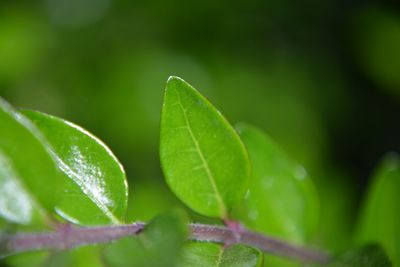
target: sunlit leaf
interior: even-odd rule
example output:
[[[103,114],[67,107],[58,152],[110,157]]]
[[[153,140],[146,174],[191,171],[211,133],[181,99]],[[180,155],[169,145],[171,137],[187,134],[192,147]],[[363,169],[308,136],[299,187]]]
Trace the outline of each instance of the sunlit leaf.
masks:
[[[173,192],[188,206],[200,214],[212,217],[227,218],[229,212],[243,197],[248,185],[250,169],[247,153],[237,134],[223,116],[201,94],[188,84],[179,78],[171,77],[168,81],[165,94],[161,123],[161,136],[160,153],[163,170],[168,184]]]
[[[266,135],[256,128],[242,124],[238,126],[239,133],[249,152],[253,168],[253,176],[250,184],[250,188],[245,198],[243,211],[238,212],[238,216],[246,225],[252,229],[282,238],[286,240],[298,243],[302,243],[309,238],[311,234],[315,229],[318,217],[318,201],[314,187],[304,168],[298,164],[291,161]]]
[[[61,185],[60,174],[55,162],[42,142],[43,138],[40,133],[32,123],[16,111],[7,103],[0,98],[0,194],[1,198],[0,207],[0,216],[14,223],[27,224],[33,224],[36,218],[40,216],[42,221],[45,219],[44,209],[51,213],[58,202],[59,190]]]
[[[242,245],[237,244],[226,248],[222,245],[213,243],[205,243],[193,242],[187,245],[186,245],[183,251],[183,258],[181,262],[178,266],[181,267],[189,267],[193,266],[200,267],[255,267],[262,266],[262,254],[258,250]]]
[[[127,184],[125,174],[123,168],[108,147],[90,133],[78,126],[67,121],[49,115],[34,111],[23,111],[24,115],[28,117],[40,130],[46,138],[53,156],[56,160],[59,167],[68,177],[66,186],[63,190],[62,201],[57,207],[57,211],[59,215],[72,222],[82,224],[118,223],[124,219],[127,205]]]
[[[380,243],[386,251],[396,266],[400,266],[400,209],[399,205],[400,201],[400,160],[398,155],[392,154],[385,158],[378,168],[374,176],[366,199],[364,205],[357,231],[356,240],[357,244],[366,244],[374,242]]]
[[[126,267],[130,266],[141,267],[155,266],[170,267],[174,266],[178,258],[187,235],[187,219],[185,214],[178,210],[171,213],[161,215],[157,217],[145,228],[144,232],[135,237],[127,237],[116,242],[105,248],[104,255],[105,260],[110,267]]]

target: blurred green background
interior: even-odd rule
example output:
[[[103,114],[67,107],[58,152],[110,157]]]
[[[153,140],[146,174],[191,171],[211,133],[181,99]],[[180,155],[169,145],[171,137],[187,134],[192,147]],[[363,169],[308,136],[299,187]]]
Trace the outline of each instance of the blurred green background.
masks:
[[[13,1],[1,0],[0,5],[0,95],[16,106],[39,110],[65,118],[86,128],[106,142],[125,166],[130,184],[131,198],[128,219],[147,220],[159,212],[179,203],[163,183],[158,157],[159,121],[163,92],[168,75],[177,75],[189,82],[207,96],[232,123],[246,121],[264,129],[293,158],[305,166],[316,183],[321,199],[321,226],[315,242],[331,249],[341,250],[350,245],[350,234],[370,175],[374,167],[386,152],[400,150],[400,5],[398,1],[358,0],[296,1],[292,0],[202,1],[53,0],[31,1]]]

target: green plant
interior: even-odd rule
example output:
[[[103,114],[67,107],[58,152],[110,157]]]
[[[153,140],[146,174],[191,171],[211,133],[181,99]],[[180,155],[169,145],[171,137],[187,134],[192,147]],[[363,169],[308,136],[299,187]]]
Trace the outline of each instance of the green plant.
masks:
[[[91,266],[295,266],[307,264],[337,266],[392,266],[380,246],[371,246],[345,253],[337,258],[322,251],[304,247],[315,239],[318,221],[318,196],[312,182],[303,167],[289,159],[269,137],[254,127],[239,123],[236,131],[210,102],[191,86],[179,78],[171,77],[168,81],[164,99],[161,121],[160,158],[167,184],[180,200],[198,214],[215,220],[215,224],[190,223],[187,214],[179,208],[158,216],[149,223],[125,222],[128,194],[124,170],[112,152],[98,139],[83,129],[67,121],[35,111],[17,110],[0,99],[0,224],[2,230],[0,252],[7,264],[14,266],[60,266],[74,266],[87,265],[88,259]],[[396,230],[399,213],[395,209],[399,199],[400,166],[398,156],[390,156],[379,169],[365,206],[356,237],[356,244],[361,247],[370,243],[380,243],[395,264],[399,264],[400,235]],[[271,238],[269,234],[286,240]],[[32,254],[28,251],[39,251]]]

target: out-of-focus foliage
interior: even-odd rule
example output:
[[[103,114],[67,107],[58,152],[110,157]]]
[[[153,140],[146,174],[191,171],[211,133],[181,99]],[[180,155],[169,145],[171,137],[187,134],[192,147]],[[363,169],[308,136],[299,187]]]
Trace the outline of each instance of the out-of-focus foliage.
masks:
[[[318,219],[319,200],[313,184],[307,175],[307,171],[300,165],[293,162],[262,132],[256,128],[245,124],[240,124],[236,127],[249,153],[252,164],[253,175],[251,181],[249,190],[245,197],[244,204],[246,212],[239,214],[240,220],[245,222],[253,229],[273,235],[283,237],[294,242],[302,243],[310,239],[315,232]]]
[[[291,161],[269,138],[269,137],[256,128],[245,124],[239,124],[237,129],[249,153],[252,164],[253,173],[249,189],[245,197],[243,206],[237,214],[238,219],[250,228],[260,232],[285,239],[298,244],[303,244],[309,242],[315,234],[318,220],[319,199],[313,184],[304,167]],[[268,255],[267,260],[269,266],[299,266],[295,263]]]
[[[375,244],[371,245],[371,244],[360,248],[351,250],[341,255],[337,256],[333,262],[328,265],[328,267],[373,267],[371,266],[389,267],[395,266],[390,261],[384,250],[378,245]]]
[[[391,258],[396,267],[400,264],[400,233],[398,229],[398,225],[400,220],[400,209],[398,204],[400,201],[400,160],[397,155],[388,155],[383,161],[377,170],[374,176],[366,199],[364,205],[356,235],[356,243],[363,244],[375,242],[381,244]]]
[[[372,79],[382,87],[382,89],[393,93],[395,96],[400,97],[400,49],[400,14],[399,10],[387,10],[379,8],[377,9],[370,8],[362,11],[354,17],[354,28],[355,34],[354,42],[355,44],[354,49],[360,65]]]

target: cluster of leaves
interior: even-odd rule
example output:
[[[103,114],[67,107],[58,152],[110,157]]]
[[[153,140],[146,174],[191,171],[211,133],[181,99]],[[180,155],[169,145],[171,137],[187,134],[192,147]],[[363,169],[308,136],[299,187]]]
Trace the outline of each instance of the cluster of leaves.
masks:
[[[161,121],[160,156],[166,181],[170,188],[183,203],[199,214],[227,224],[237,220],[250,229],[282,238],[299,245],[310,243],[317,237],[318,212],[318,197],[311,180],[302,166],[289,159],[269,137],[259,130],[246,124],[240,124],[234,129],[214,106],[195,89],[179,78],[171,77],[168,81],[164,99]],[[17,110],[4,101],[0,100],[0,222],[2,231],[29,231],[48,230],[63,222],[86,226],[128,223],[124,220],[127,207],[128,189],[123,168],[111,151],[98,139],[83,129],[67,121],[35,111]],[[56,266],[62,264],[77,266],[83,265],[82,258],[92,258],[91,266],[261,266],[296,266],[300,264],[267,255],[264,261],[262,253],[254,248],[238,244],[230,246],[213,243],[186,242],[188,217],[181,211],[175,211],[155,218],[138,237],[127,237],[113,244],[83,248],[66,253],[44,252],[26,255],[6,257],[4,261],[13,266],[37,265]],[[400,165],[397,156],[392,156],[383,163],[374,180],[355,239],[359,245],[378,241],[396,264],[400,264],[400,237],[395,227],[400,213],[395,210],[400,186]],[[347,262],[357,262],[357,256],[351,256],[351,261],[341,259],[333,266],[391,266],[379,248],[367,248],[380,256],[378,264],[376,258],[368,259],[369,265]],[[354,254],[364,257],[365,251]],[[3,249],[2,253],[6,255],[11,252]]]

